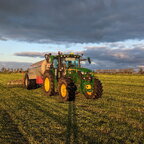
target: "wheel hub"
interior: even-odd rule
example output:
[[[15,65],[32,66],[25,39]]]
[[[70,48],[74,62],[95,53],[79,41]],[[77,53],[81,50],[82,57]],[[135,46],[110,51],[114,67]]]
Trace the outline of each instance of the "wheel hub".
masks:
[[[92,85],[88,84],[85,86],[85,87],[87,91],[86,93],[89,95],[92,95],[92,91],[89,90],[92,90]]]
[[[49,78],[46,78],[44,84],[44,85],[46,92],[48,92],[50,88],[50,82]]]
[[[61,93],[62,97],[65,97],[67,93],[66,85],[64,84],[62,84],[61,87]]]

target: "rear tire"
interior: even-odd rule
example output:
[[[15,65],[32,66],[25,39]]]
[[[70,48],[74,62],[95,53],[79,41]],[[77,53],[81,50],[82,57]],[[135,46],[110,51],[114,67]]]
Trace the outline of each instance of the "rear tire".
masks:
[[[51,96],[54,95],[54,80],[53,76],[51,72],[47,72],[44,74],[43,85],[43,89],[45,93],[47,96]]]
[[[102,97],[103,87],[102,89],[102,84],[100,80],[95,78],[94,81],[94,87],[92,92],[91,93],[85,92],[84,94],[87,99],[97,99]]]
[[[73,82],[70,78],[66,78],[62,77],[64,78],[60,78],[58,86],[58,90],[59,94],[63,101],[71,101],[75,100],[75,97],[76,87]]]
[[[24,81],[24,85],[26,89],[30,90],[31,89],[35,89],[37,85],[36,84],[36,80],[34,79],[29,79],[28,73],[26,73],[25,76]]]

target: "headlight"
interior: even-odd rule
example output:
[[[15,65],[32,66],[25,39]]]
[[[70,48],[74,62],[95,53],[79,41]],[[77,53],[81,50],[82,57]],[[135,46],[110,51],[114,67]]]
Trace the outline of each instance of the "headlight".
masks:
[[[81,72],[82,75],[83,73],[83,75],[87,73],[85,72]]]
[[[83,72],[81,72],[81,74],[86,74]]]
[[[91,80],[93,78],[90,77],[87,79]]]

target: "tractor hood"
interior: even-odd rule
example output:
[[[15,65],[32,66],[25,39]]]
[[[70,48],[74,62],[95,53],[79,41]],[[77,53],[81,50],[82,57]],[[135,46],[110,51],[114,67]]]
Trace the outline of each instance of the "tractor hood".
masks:
[[[84,72],[93,72],[89,69],[85,68],[75,68],[79,71]]]

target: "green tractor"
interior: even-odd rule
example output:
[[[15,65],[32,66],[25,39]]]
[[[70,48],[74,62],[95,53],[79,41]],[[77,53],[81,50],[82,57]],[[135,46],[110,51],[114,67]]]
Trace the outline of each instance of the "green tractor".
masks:
[[[25,75],[24,82],[25,87],[28,89],[32,89],[42,85],[44,91],[47,96],[51,96],[58,92],[63,101],[71,101],[75,99],[75,97],[76,93],[80,93],[84,95],[86,98],[91,99],[96,99],[101,97],[102,95],[102,85],[99,79],[95,78],[95,77],[92,71],[86,68],[82,68],[81,65],[81,61],[83,61],[88,60],[90,64],[91,62],[90,58],[86,59],[82,59],[82,55],[67,54],[63,54],[59,52],[57,55],[46,54],[45,56],[45,60],[39,62],[34,64],[30,67]]]

